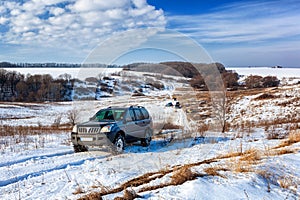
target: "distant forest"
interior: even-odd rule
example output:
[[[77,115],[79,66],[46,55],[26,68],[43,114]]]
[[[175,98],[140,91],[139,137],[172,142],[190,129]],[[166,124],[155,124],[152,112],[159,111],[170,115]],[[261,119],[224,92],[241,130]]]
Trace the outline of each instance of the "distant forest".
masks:
[[[71,67],[119,67],[121,66],[97,64],[90,65],[68,64],[47,63],[35,64],[21,63],[23,64],[13,64],[6,62],[2,62],[0,65],[0,101],[40,102],[47,101],[73,101],[74,87],[76,82],[80,82],[80,80],[73,78],[68,74],[61,74],[58,78],[54,78],[49,74],[45,74],[25,75],[15,71],[6,70],[1,68],[34,67],[49,67]],[[157,64],[145,63],[138,63],[122,66],[123,70],[138,71],[156,73],[163,75],[173,75],[186,77],[190,84],[195,89],[206,91],[213,88],[208,88],[206,81],[214,82],[216,80],[215,73],[211,70],[216,67],[223,81],[224,86],[229,90],[247,89],[256,88],[274,87],[278,86],[280,82],[277,77],[271,76],[262,77],[253,75],[245,78],[243,84],[238,81],[240,77],[235,71],[228,70],[220,63],[200,64],[202,63],[194,64],[186,62],[166,62]],[[101,80],[97,80],[99,85],[101,84]]]

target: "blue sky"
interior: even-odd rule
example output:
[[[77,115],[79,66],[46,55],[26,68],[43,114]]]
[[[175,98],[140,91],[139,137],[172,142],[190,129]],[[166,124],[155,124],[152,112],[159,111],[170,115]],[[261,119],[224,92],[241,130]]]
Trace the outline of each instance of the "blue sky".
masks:
[[[208,53],[212,60],[223,63],[227,66],[266,66],[280,65],[288,67],[300,67],[300,0],[242,1],[232,1],[212,0],[208,1],[158,0],[112,0],[108,1],[100,0],[11,0],[0,2],[0,61],[19,62],[69,62],[82,63],[94,49],[113,36],[127,30],[154,28],[161,30],[172,30],[184,35],[197,43]],[[144,57],[140,51],[136,56],[136,61],[155,62],[177,59],[167,53],[165,59],[161,50],[156,54],[146,49]],[[146,41],[150,34],[136,35],[141,41]],[[130,54],[130,59],[121,59],[123,63],[135,61],[134,54]],[[129,43],[135,43],[134,37]],[[117,40],[114,45],[119,45]]]

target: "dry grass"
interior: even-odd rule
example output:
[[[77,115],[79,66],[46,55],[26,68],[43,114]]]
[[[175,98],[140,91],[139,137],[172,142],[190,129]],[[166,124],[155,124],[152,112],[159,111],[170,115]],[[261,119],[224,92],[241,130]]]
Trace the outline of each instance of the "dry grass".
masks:
[[[300,130],[293,130],[289,132],[288,138],[282,141],[278,146],[274,147],[274,149],[276,149],[292,145],[292,144],[300,142]]]
[[[93,192],[89,194],[84,196],[85,197],[78,198],[81,200],[102,200],[102,197],[98,194],[100,193],[94,192]]]
[[[285,107],[289,105],[294,105],[292,104],[297,105],[299,106],[300,98],[300,97],[296,97],[294,98],[293,99],[278,103],[276,104],[279,106]]]
[[[210,173],[214,173],[214,170],[219,171],[217,170],[230,171],[240,173],[250,172],[254,171],[253,166],[253,165],[258,164],[258,162],[262,159],[261,152],[256,149],[252,148],[243,152],[242,151],[238,152],[230,151],[230,152],[224,155],[220,156],[217,157],[220,159],[227,159],[227,161],[223,168],[211,169],[207,169],[211,171],[207,171]]]
[[[163,130],[172,129],[181,129],[181,126],[175,124],[170,122],[168,122],[164,124],[162,128]]]
[[[262,94],[256,98],[254,99],[257,100],[264,100],[277,98],[279,97],[272,94],[266,93],[265,93],[263,94]]]
[[[295,192],[297,191],[298,186],[297,179],[295,179],[295,177],[288,175],[284,176],[283,176],[278,179],[278,181],[277,181],[280,187],[286,189],[290,189]]]
[[[138,198],[142,197],[140,196],[133,190],[127,190],[127,188],[124,192],[124,193],[123,197],[117,197],[113,199],[116,200],[135,200],[133,199]]]
[[[77,187],[75,191],[72,193],[75,195],[84,193],[84,189],[83,191],[82,187]]]
[[[228,170],[233,171],[231,172],[242,173],[253,171],[252,166],[252,164],[247,162],[245,162],[241,160],[238,158],[232,158],[228,160],[227,166]]]
[[[271,184],[277,185],[281,187],[282,188],[287,189],[295,193],[296,195],[299,182],[299,178],[295,177],[290,174],[279,176],[277,175],[273,172],[269,170],[260,170],[256,172],[256,173],[266,180],[268,189],[267,191],[270,192],[271,190]]]
[[[218,172],[219,171],[229,171],[228,169],[223,167],[217,166],[213,167],[209,167],[204,169],[204,172],[209,176],[218,176],[223,178],[227,178],[226,177]]]
[[[252,148],[244,152],[236,152],[232,151],[224,155],[221,155],[214,158],[204,160],[199,162],[187,164],[181,166],[177,166],[169,167],[168,169],[160,170],[156,172],[150,172],[132,179],[122,184],[118,187],[113,189],[105,190],[95,193],[88,194],[79,199],[92,199],[93,196],[99,197],[124,191],[124,197],[119,197],[116,199],[131,199],[131,197],[137,195],[135,191],[133,193],[128,190],[126,193],[127,188],[137,187],[145,185],[147,186],[140,187],[137,192],[143,192],[150,191],[174,185],[180,185],[188,181],[196,179],[197,177],[212,176],[219,176],[223,178],[227,178],[225,176],[220,174],[219,171],[229,171],[233,172],[240,173],[254,172],[263,177],[267,180],[268,184],[268,192],[270,189],[270,184],[276,184],[277,180],[273,180],[274,176],[269,172],[265,170],[258,171],[253,166],[258,164],[260,160],[266,158],[262,156],[265,152],[260,151]],[[226,163],[221,166],[209,167],[204,169],[205,174],[196,173],[191,170],[192,167],[211,164],[218,161],[225,159]],[[163,177],[172,173],[171,180],[166,183],[162,183],[155,185],[146,185],[152,181]],[[273,152],[269,152],[269,155],[279,155],[284,154],[292,152],[287,149],[281,149],[275,153],[274,152],[279,148],[272,148],[264,151],[275,151]],[[291,187],[289,182],[285,179],[281,180],[281,181],[278,180],[283,187]],[[298,141],[298,134],[293,133],[290,137],[290,141]],[[295,183],[291,185],[295,188]]]
[[[69,125],[59,126],[40,126],[42,125],[36,126],[15,126],[5,125],[1,125],[0,128],[0,136],[10,136],[23,135],[21,136],[28,135],[34,135],[47,134],[71,131],[71,127]]]
[[[240,161],[244,161],[250,163],[257,163],[261,158],[261,152],[260,154],[259,150],[252,148],[244,152],[242,156],[240,157]]]
[[[209,168],[205,168],[204,171],[205,173],[211,176],[219,176],[218,169],[219,168],[213,167],[207,167]]]
[[[241,156],[242,154],[243,153],[239,152],[230,151],[229,153],[222,155],[218,156],[217,159],[225,159],[235,157]]]
[[[180,185],[189,180],[194,180],[197,176],[197,174],[192,172],[190,168],[191,167],[185,166],[179,169],[179,170],[174,172],[173,176],[171,178],[171,184],[176,185]]]
[[[290,132],[289,135],[288,139],[290,142],[291,143],[295,143],[300,142],[300,130],[294,130]]]
[[[269,154],[269,156],[275,156],[289,154],[295,153],[296,151],[292,149],[284,148],[283,149],[275,150],[271,151]]]

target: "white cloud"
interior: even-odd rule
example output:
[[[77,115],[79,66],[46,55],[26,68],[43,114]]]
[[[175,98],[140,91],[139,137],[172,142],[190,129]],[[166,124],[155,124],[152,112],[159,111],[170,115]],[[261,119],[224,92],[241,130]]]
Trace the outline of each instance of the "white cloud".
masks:
[[[133,0],[134,5],[138,8],[142,8],[146,6],[147,6],[147,4],[145,0]]]
[[[50,9],[50,13],[56,16],[63,14],[65,11],[63,8],[55,7],[51,7]]]
[[[5,1],[0,2],[0,12],[4,14],[0,19],[0,24],[6,24],[7,31],[1,33],[0,43],[24,45],[43,48],[44,47],[59,47],[63,50],[68,49],[75,49],[82,52],[95,47],[98,43],[112,34],[117,32],[134,28],[149,27],[156,27],[161,28],[165,27],[166,21],[162,10],[156,10],[155,7],[148,5],[146,1],[128,0],[111,0],[107,1],[91,0],[33,0],[18,1],[19,0]],[[31,50],[36,52],[36,49]]]
[[[75,11],[78,12],[79,12],[100,11],[118,8],[123,8],[129,5],[130,1],[128,0],[121,0],[123,1],[117,0],[104,1],[94,0],[77,0],[74,4],[69,7],[70,9]]]
[[[8,19],[4,17],[0,17],[0,24],[4,24],[3,25],[8,21]]]

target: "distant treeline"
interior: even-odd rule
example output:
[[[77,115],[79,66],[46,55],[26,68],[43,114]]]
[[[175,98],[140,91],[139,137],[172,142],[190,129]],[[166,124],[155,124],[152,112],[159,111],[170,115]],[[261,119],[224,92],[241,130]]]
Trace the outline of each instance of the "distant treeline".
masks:
[[[16,63],[4,62],[0,62],[0,68],[79,68],[83,67],[84,68],[120,68],[123,66],[115,65],[97,64],[89,64],[63,63]]]
[[[215,63],[198,63],[180,62],[164,62],[156,64],[146,63],[135,63],[123,66],[123,70],[127,70],[147,72],[158,73],[168,75],[182,76],[186,78],[190,78],[190,85],[194,88],[202,90],[214,89],[208,87],[207,83],[212,83],[216,82],[217,78],[216,70],[219,73],[225,88],[232,90],[235,90],[243,88],[256,88],[275,87],[279,85],[280,81],[274,76],[268,76],[264,77],[258,76],[250,76],[245,79],[245,82],[241,83],[238,82],[240,75],[234,71],[230,70],[226,70],[223,64],[217,62]]]
[[[57,101],[70,101],[73,99],[73,95],[75,79],[71,79],[71,75],[67,74],[60,75],[56,80],[50,74],[36,75],[24,75],[18,72],[14,71],[8,71],[4,69],[0,69],[0,101],[9,101],[32,102]]]

